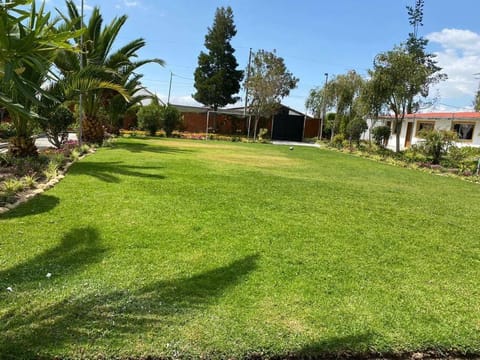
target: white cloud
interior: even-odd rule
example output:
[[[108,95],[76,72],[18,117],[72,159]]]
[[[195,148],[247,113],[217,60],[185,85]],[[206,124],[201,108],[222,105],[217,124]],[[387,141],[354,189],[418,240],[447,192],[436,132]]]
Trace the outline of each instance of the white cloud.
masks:
[[[443,29],[442,31],[429,34],[426,37],[431,43],[440,45],[441,50],[436,52],[438,64],[448,76],[447,80],[440,83],[431,90],[436,91],[440,94],[441,102],[449,103],[453,103],[462,107],[469,107],[478,88],[479,82],[475,75],[480,73],[480,34],[468,30],[454,29]]]
[[[138,1],[132,1],[124,0],[124,5],[127,7],[135,7],[139,5]]]
[[[86,12],[92,11],[94,7],[91,5],[87,4],[87,1],[84,1],[84,11],[88,11]],[[79,1],[77,5],[77,8],[80,12],[81,8],[81,2]]]

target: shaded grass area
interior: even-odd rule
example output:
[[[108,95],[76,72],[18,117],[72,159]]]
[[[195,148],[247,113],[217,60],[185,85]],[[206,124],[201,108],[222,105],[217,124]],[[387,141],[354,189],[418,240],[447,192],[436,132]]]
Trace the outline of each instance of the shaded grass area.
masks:
[[[76,358],[100,356],[176,356],[211,357],[273,355],[309,356],[330,353],[400,352],[431,349],[475,353],[480,352],[480,238],[478,205],[480,198],[478,185],[399,168],[318,149],[277,147],[265,145],[172,140],[120,139],[112,149],[104,149],[74,165],[61,183],[45,194],[0,217],[0,354],[6,358],[53,356]]]

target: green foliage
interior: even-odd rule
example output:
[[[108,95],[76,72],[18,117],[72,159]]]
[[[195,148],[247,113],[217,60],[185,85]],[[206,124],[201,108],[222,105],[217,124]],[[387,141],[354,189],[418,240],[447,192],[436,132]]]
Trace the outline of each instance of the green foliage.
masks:
[[[448,152],[440,161],[441,165],[447,168],[456,168],[463,172],[464,171],[468,171],[475,172],[478,164],[478,160],[480,157],[480,149],[475,147],[468,147],[470,146],[461,147],[453,146],[453,145],[449,147]]]
[[[410,53],[406,46],[402,45],[394,48],[394,49],[377,55],[374,62],[374,69],[370,71],[371,81],[375,82],[379,97],[395,114],[393,131],[396,135],[396,151],[400,151],[400,130],[405,116],[408,112],[411,105],[411,99],[415,96],[426,96],[428,87],[432,82],[435,76],[427,64],[418,61],[418,59],[414,54]]]
[[[240,89],[240,83],[243,77],[243,71],[237,70],[238,64],[234,54],[235,51],[229,42],[237,32],[233,20],[233,13],[230,5],[227,8],[221,7],[216,9],[215,18],[212,28],[208,28],[208,32],[205,38],[205,46],[208,50],[208,53],[201,52],[198,59],[198,66],[194,73],[196,93],[193,96],[197,101],[216,110],[220,107],[237,102],[240,97],[234,95],[238,93]]]
[[[391,134],[391,129],[389,126],[383,125],[382,126],[378,126],[373,128],[372,131],[372,135],[374,139],[375,144],[379,146],[384,147],[386,146]]]
[[[39,116],[33,112],[33,105],[42,105],[38,100],[38,94],[45,93],[41,86],[50,76],[49,72],[54,58],[60,51],[70,52],[74,49],[66,40],[79,36],[79,32],[68,29],[56,28],[56,20],[52,20],[50,13],[44,11],[44,3],[37,9],[35,1],[27,0],[2,2],[0,6],[0,106],[7,109],[15,127],[17,136],[25,138],[31,135],[32,121]]]
[[[254,138],[256,138],[256,133],[260,118],[269,118],[277,112],[283,98],[289,95],[290,91],[296,87],[299,80],[287,69],[283,58],[277,56],[275,50],[272,52],[260,50],[253,54],[252,64],[249,77],[246,80],[244,86],[249,91],[249,106],[250,112],[255,116],[254,133]]]
[[[75,161],[74,162],[78,160],[81,154],[79,150],[77,149],[73,149],[71,152],[69,157],[71,161]]]
[[[143,75],[136,73],[138,68],[149,63],[163,65],[165,61],[158,59],[138,60],[139,52],[146,44],[145,40],[139,37],[125,44],[118,43],[120,33],[128,17],[124,15],[115,18],[109,23],[105,24],[99,7],[94,7],[88,20],[84,26],[86,30],[81,45],[79,37],[75,38],[75,45],[83,50],[81,58],[63,52],[55,60],[55,64],[62,74],[60,83],[66,98],[71,101],[78,102],[79,91],[83,94],[83,110],[84,114],[82,130],[83,140],[89,142],[102,144],[104,135],[103,126],[107,125],[109,131],[116,133],[125,112],[131,107],[150,97],[141,94],[142,86],[140,81]],[[74,0],[66,0],[67,13],[62,15],[67,27],[80,28],[83,21]]]
[[[334,147],[339,148],[343,147],[343,145],[346,139],[345,138],[344,134],[340,134],[342,133],[334,135],[334,136],[331,141],[331,143]]]
[[[36,187],[37,185],[37,179],[35,175],[27,175],[22,178],[23,185],[24,183],[25,188],[29,188],[31,189]]]
[[[137,114],[139,128],[149,132],[150,136],[155,136],[157,130],[162,126],[163,122],[162,120],[163,116],[163,109],[158,103],[152,102],[151,104],[144,106],[140,108]]]
[[[67,108],[63,106],[58,106],[50,112],[42,113],[44,117],[38,120],[42,130],[45,132],[50,143],[59,149],[67,142],[68,138],[68,129],[75,121],[73,113]]]
[[[1,189],[8,195],[12,195],[23,190],[25,186],[23,182],[19,180],[15,179],[6,179],[1,185]]]
[[[41,173],[44,168],[48,162],[48,158],[43,156],[36,157],[9,157],[9,165],[13,167],[14,171],[14,175],[18,177],[22,177],[28,175],[34,175],[38,173]]]
[[[81,155],[88,153],[90,150],[90,146],[87,144],[83,144],[79,147],[78,151],[79,149],[80,154],[83,154]]]
[[[1,123],[0,124],[0,138],[5,139],[7,139],[11,137],[16,135],[16,131],[14,125],[11,123],[7,122],[3,122]]]
[[[176,108],[172,106],[167,106],[162,109],[162,111],[163,127],[165,131],[167,137],[171,136],[172,132],[178,128],[181,122],[181,115],[177,108]]]
[[[57,177],[59,168],[59,164],[55,161],[50,161],[45,169],[44,169],[43,174],[46,178],[48,182],[49,181]]]
[[[427,161],[427,157],[425,154],[424,144],[416,144],[411,146],[402,153],[402,159],[407,162],[410,163],[419,162],[423,162]]]
[[[432,130],[428,131],[421,131],[418,136],[425,140],[424,147],[425,154],[431,158],[433,164],[439,164],[443,157],[448,151],[450,147],[457,138],[457,134],[455,132],[442,130]]]
[[[368,126],[366,122],[363,118],[353,118],[346,126],[346,130],[345,132],[350,142],[355,141],[359,144],[361,136],[367,129],[368,131]]]

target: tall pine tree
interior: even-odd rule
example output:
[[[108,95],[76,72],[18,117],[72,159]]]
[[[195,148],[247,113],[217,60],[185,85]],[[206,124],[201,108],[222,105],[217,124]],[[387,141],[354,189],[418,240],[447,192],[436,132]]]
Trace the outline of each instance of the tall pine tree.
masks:
[[[214,22],[212,28],[208,28],[208,32],[205,38],[205,46],[209,53],[201,52],[198,58],[198,66],[194,73],[196,93],[192,97],[197,101],[216,110],[217,108],[232,104],[239,100],[239,96],[233,96],[238,93],[240,89],[240,83],[243,77],[243,71],[237,70],[238,64],[234,55],[235,50],[230,43],[232,37],[236,35],[236,28],[233,21],[233,13],[231,7],[221,7],[216,10]]]

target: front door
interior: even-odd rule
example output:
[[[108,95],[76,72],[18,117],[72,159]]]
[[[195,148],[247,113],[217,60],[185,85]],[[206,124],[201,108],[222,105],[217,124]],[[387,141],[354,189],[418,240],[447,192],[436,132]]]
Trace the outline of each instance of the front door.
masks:
[[[405,148],[409,148],[411,146],[411,142],[413,133],[413,122],[408,122],[407,124],[407,128],[406,133],[405,142],[404,146]]]

